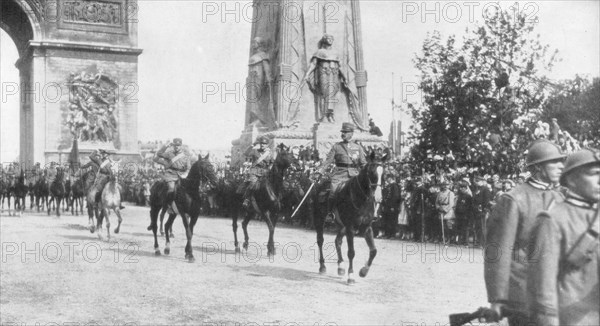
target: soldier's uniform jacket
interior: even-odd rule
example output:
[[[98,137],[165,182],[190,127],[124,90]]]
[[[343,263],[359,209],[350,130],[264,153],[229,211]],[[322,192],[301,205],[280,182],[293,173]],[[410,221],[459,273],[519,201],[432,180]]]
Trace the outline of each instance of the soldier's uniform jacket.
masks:
[[[111,168],[112,164],[111,160],[107,158],[103,160],[100,155],[95,154],[91,154],[89,157],[91,161],[92,161],[99,167],[98,174],[108,176],[112,174],[112,170]]]
[[[529,297],[530,316],[536,325],[600,325],[599,312],[600,308],[599,271],[600,252],[597,235],[600,231],[600,220],[593,221],[599,203],[590,203],[583,200],[574,194],[568,192],[566,201],[555,205],[547,212],[540,214],[532,233],[532,243],[528,273],[529,277],[528,287]],[[580,251],[586,259],[582,264],[576,267],[569,263],[566,258],[571,251]],[[575,246],[584,242],[579,239],[595,232],[596,236],[590,235],[586,246]]]
[[[332,188],[335,189],[338,185],[354,176],[358,176],[359,169],[367,163],[366,160],[364,151],[362,147],[353,141],[347,142],[342,142],[335,143],[328,154],[324,164],[325,168],[335,162],[335,167],[331,175]]]
[[[484,273],[489,303],[504,303],[516,310],[526,313],[527,297],[526,293],[527,283],[527,247],[530,242],[530,234],[538,213],[547,209],[553,201],[555,203],[563,201],[563,196],[549,184],[530,179],[499,198],[498,202],[492,209],[487,225],[487,241],[484,253]]]
[[[260,151],[252,147],[247,150],[245,154],[246,158],[252,165],[246,172],[248,176],[258,178],[264,176],[268,171],[270,167],[273,162],[273,155],[271,151],[267,147],[264,151]]]
[[[456,205],[455,194],[447,188],[446,190],[438,193],[436,199],[435,204],[436,208],[443,219],[450,219],[455,218],[454,210]]]
[[[154,161],[155,162],[164,166],[165,167],[165,171],[163,175],[163,180],[169,182],[173,182],[185,176],[190,167],[189,161],[187,157],[183,151],[176,154],[172,151],[166,151],[167,146],[163,146],[156,154]]]

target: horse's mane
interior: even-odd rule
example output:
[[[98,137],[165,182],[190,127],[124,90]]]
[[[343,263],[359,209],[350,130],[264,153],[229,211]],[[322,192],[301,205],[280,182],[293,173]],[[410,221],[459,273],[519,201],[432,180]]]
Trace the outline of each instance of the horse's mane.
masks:
[[[213,165],[207,160],[201,158],[192,165],[188,174],[187,179],[200,182],[207,182],[214,186],[216,186],[218,182],[218,179]]]

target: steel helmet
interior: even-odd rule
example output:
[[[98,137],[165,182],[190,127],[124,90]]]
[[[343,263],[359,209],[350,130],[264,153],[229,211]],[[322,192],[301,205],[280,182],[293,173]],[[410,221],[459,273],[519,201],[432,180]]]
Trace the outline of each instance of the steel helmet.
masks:
[[[566,156],[561,151],[559,146],[552,142],[544,140],[534,142],[529,148],[527,156],[526,161],[528,167],[534,165],[545,162],[560,159],[564,159]]]
[[[565,176],[570,172],[575,169],[582,166],[592,164],[596,164],[600,165],[600,151],[593,149],[589,148],[585,148],[574,153],[569,156],[566,161],[561,177],[561,183],[563,183],[564,176]]]

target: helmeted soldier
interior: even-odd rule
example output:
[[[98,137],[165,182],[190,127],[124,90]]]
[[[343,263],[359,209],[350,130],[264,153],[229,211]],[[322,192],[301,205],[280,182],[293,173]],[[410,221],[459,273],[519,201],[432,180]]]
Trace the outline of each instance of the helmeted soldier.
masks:
[[[332,213],[333,201],[334,195],[340,185],[351,178],[358,175],[360,169],[367,163],[365,154],[363,148],[355,142],[351,141],[355,128],[354,124],[345,122],[342,125],[341,133],[342,141],[335,144],[333,146],[319,171],[322,175],[327,167],[334,163],[336,164],[331,175],[331,184],[328,199],[328,214]]]
[[[246,171],[244,183],[238,188],[238,193],[243,194],[244,201],[243,206],[247,208],[252,202],[254,205],[254,196],[252,195],[253,191],[257,190],[259,186],[259,182],[262,177],[266,175],[273,161],[273,152],[268,148],[269,140],[266,136],[259,136],[256,140],[253,146],[248,148],[244,154],[248,163],[252,165]]]
[[[509,325],[525,325],[527,321],[527,297],[526,293],[527,283],[527,250],[530,243],[530,233],[538,213],[548,208],[551,203],[562,201],[562,195],[556,189],[563,167],[563,163],[565,156],[557,145],[547,140],[541,140],[533,143],[529,148],[526,160],[532,175],[525,183],[516,187],[511,191],[502,195],[492,210],[487,225],[487,234],[485,248],[484,273],[488,297],[492,309],[501,317],[505,307],[518,312],[508,317]]]
[[[172,142],[163,146],[156,154],[153,160],[157,163],[163,165],[165,169],[162,178],[167,184],[167,195],[166,199],[168,204],[169,203],[174,200],[176,182],[186,174],[190,167],[190,164],[188,158],[182,149],[182,138],[174,138]],[[167,149],[172,148],[172,151]]]
[[[598,206],[600,202],[600,151],[585,148],[568,156],[560,181],[567,188],[565,201],[552,206],[548,211],[539,214],[535,226],[531,232],[532,242],[529,253],[530,263],[528,267],[528,298],[531,325],[600,325],[600,294],[599,290],[600,266],[600,253],[598,235],[600,231],[599,211]]]

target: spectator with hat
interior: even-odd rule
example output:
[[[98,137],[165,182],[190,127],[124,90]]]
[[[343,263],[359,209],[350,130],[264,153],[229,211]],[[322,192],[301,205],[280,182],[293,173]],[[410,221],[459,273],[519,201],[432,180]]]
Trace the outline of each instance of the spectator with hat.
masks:
[[[455,219],[455,212],[456,198],[454,193],[449,188],[449,181],[443,180],[440,185],[441,191],[437,195],[435,205],[440,220],[440,227],[443,227],[442,234],[443,238],[446,234],[445,232],[446,230],[450,231],[454,229]]]
[[[473,198],[471,193],[469,189],[470,184],[468,180],[461,180],[458,184],[458,188],[455,211],[456,219],[456,233],[455,231],[456,242],[459,244],[466,244],[468,241],[468,228],[469,224],[473,219]]]
[[[555,186],[559,180],[564,166],[563,163],[565,156],[557,145],[547,140],[535,141],[529,148],[527,155],[527,165],[533,175],[523,184],[516,187],[510,192],[502,195],[492,210],[487,225],[487,231],[484,261],[484,273],[488,297],[491,307],[499,316],[503,316],[505,308],[518,312],[508,317],[509,326],[527,324],[526,296],[527,280],[527,252],[531,237],[530,233],[538,213],[547,209],[552,202],[562,201],[561,194],[557,191]]]
[[[599,288],[600,268],[600,253],[598,235],[600,231],[599,211],[600,195],[600,154],[599,150],[585,149],[574,153],[567,158],[560,181],[561,185],[567,188],[566,199],[538,215],[535,226],[531,232],[532,244],[529,251],[528,282],[528,299],[530,315],[530,325],[600,325],[600,292]]]
[[[475,186],[472,193],[473,213],[473,218],[468,228],[474,237],[473,242],[483,246],[485,239],[485,224],[491,205],[493,198],[491,191],[488,187],[486,179],[482,176],[479,175],[474,177]]]

